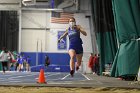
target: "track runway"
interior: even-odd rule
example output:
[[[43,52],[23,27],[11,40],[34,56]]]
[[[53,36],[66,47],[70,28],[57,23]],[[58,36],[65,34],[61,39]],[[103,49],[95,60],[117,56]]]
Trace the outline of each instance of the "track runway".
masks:
[[[114,87],[135,88],[140,88],[140,86],[131,81],[127,81],[119,80],[116,78],[111,77],[99,76],[91,74],[85,74],[78,72],[77,71],[74,75],[74,77],[71,77],[69,73],[59,72],[44,72],[47,84],[41,84],[37,83],[37,79],[39,76],[39,72],[18,72],[12,71],[10,72],[6,72],[4,75],[1,71],[0,74],[0,86],[31,86],[39,86],[62,87]]]
[[[13,71],[15,72],[6,72],[4,75],[1,71],[0,74],[0,84],[36,84],[36,82],[39,76],[39,72],[17,72]],[[79,81],[83,81],[90,80],[90,78],[89,78],[85,75],[81,73],[77,72],[75,73],[74,77],[71,77],[69,73],[53,72],[45,72],[45,74],[44,72],[47,84],[71,84],[76,81],[76,82]]]

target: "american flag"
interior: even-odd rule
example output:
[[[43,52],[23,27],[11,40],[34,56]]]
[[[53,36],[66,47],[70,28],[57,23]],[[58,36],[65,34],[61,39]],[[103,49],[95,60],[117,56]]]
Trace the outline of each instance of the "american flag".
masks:
[[[56,12],[52,12],[51,21],[51,23],[64,24],[68,24],[69,18],[74,17],[74,14],[72,13],[66,13],[62,12],[64,13]]]

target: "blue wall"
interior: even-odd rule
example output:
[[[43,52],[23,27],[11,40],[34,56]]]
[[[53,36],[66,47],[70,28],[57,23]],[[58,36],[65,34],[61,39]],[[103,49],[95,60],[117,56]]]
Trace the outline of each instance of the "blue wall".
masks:
[[[43,64],[44,64],[45,60],[45,55],[47,54],[49,56],[51,63],[51,64],[60,65],[69,65],[69,61],[70,57],[69,57],[68,53],[45,53],[39,52],[38,54],[37,52],[38,56],[38,60],[39,64],[37,65]],[[21,52],[26,56],[30,56],[31,60],[32,61],[30,65],[33,66],[35,66],[36,65],[36,52]]]

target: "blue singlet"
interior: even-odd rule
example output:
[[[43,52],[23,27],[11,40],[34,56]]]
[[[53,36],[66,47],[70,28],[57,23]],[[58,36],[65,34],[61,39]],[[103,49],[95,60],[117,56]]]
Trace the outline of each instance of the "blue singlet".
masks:
[[[76,54],[82,54],[83,53],[83,49],[82,45],[83,43],[81,38],[80,37],[80,31],[78,31],[75,29],[73,29],[73,30],[69,28],[68,30],[69,42],[69,51],[71,49],[75,50]]]

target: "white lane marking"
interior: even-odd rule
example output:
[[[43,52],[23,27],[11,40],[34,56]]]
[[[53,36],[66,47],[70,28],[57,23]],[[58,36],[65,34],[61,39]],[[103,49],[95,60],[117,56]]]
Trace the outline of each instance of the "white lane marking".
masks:
[[[57,75],[62,73],[56,73],[54,74],[50,74],[46,76],[52,76]]]
[[[62,80],[66,79],[70,74],[67,75],[60,80]]]
[[[19,76],[7,78],[10,79],[14,79],[22,77],[33,76],[35,75],[33,74],[34,75],[29,75]]]
[[[20,79],[8,78],[8,80],[20,80]]]
[[[81,73],[87,80],[90,80],[90,78],[89,78],[85,75]]]
[[[10,82],[23,82],[21,81],[7,81]]]

